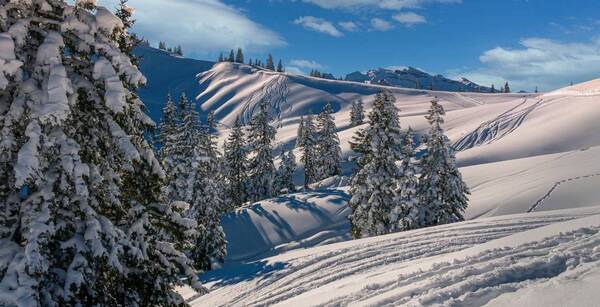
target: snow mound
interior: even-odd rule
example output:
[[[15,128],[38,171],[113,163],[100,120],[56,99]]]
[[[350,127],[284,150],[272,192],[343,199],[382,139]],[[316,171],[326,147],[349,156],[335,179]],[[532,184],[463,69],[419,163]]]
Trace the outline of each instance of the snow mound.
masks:
[[[246,306],[267,305],[290,306],[343,305],[379,306],[388,304],[397,305],[484,305],[501,306],[508,302],[526,303],[539,288],[549,293],[556,289],[566,296],[549,305],[556,305],[560,302],[575,306],[590,300],[597,301],[600,295],[589,283],[597,280],[600,266],[600,207],[586,209],[554,211],[489,218],[346,242],[290,252],[257,261],[242,264],[207,273],[203,277],[211,292],[206,296],[189,300],[194,306]],[[561,284],[586,283],[588,286],[575,293],[567,293]],[[520,293],[530,294],[521,298]]]
[[[346,205],[349,197],[343,190],[328,190],[294,194],[248,205],[222,218],[222,223],[228,242],[227,262],[233,262],[251,259],[292,249],[316,246],[329,243],[348,240],[349,227],[347,221],[349,209]]]
[[[600,96],[600,79],[596,79],[594,80],[588,81],[561,89],[548,93],[544,95],[545,97],[562,96],[566,95],[569,96]]]

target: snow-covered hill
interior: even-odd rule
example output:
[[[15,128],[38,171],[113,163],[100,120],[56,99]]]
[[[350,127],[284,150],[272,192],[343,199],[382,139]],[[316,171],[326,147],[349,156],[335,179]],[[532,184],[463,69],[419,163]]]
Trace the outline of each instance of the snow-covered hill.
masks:
[[[416,68],[410,67],[399,69],[391,69],[381,68],[369,70],[365,73],[356,71],[350,74],[346,75],[345,80],[365,83],[385,85],[405,88],[430,89],[445,91],[466,92],[473,92],[492,93],[492,88],[479,85],[465,78],[458,80],[452,80],[440,75],[434,76]]]
[[[140,90],[140,96],[148,109],[152,118],[158,122],[160,119],[162,109],[166,102],[166,97],[169,92],[176,98],[184,92],[190,97],[197,95],[199,89],[197,82],[196,75],[202,72],[209,70],[214,64],[214,62],[204,61],[179,57],[164,51],[143,45],[136,48],[134,52],[136,56],[141,57],[140,62],[140,69],[147,79],[147,85]]]

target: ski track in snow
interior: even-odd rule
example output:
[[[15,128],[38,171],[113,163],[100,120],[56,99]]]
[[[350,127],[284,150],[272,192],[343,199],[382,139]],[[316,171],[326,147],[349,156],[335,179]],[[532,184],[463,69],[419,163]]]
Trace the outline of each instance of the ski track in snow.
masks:
[[[568,182],[596,177],[600,176],[600,173],[595,173],[593,174],[587,175],[574,177],[566,179],[556,182],[548,192],[529,208],[527,212],[530,213],[534,212],[538,209],[540,208],[544,201],[548,199],[552,194],[555,190],[563,184]]]
[[[517,218],[497,218],[490,221],[480,220],[419,230],[414,232],[381,237],[367,241],[355,241],[345,248],[336,248],[333,244],[298,257],[288,256],[282,269],[265,274],[253,276],[248,281],[222,287],[217,284],[210,290],[220,297],[218,305],[231,306],[266,306],[280,303],[286,306],[286,301],[308,292],[347,278],[385,273],[388,268],[406,266],[411,262],[458,251],[517,233],[559,222],[570,220],[582,215],[556,215],[550,214],[545,216],[530,215]],[[524,245],[516,249],[503,249],[485,253],[458,263],[447,263],[427,271],[399,277],[396,281],[382,284],[371,284],[357,293],[327,302],[324,306],[343,306],[362,302],[374,297],[390,297],[365,305],[428,305],[440,303],[447,305],[479,305],[507,291],[514,291],[523,283],[529,283],[553,277],[564,271],[564,267],[574,265],[573,261],[597,262],[600,258],[600,251],[594,247],[600,245],[599,229],[592,229],[558,236],[539,242]],[[419,291],[409,290],[397,292],[413,284],[419,284]],[[560,243],[572,241],[577,243],[564,248]],[[271,260],[278,262],[277,256]]]
[[[529,99],[525,98],[523,102],[503,113],[494,119],[481,124],[476,130],[466,135],[454,143],[453,147],[458,151],[462,151],[500,139],[516,130],[530,113],[541,105],[545,101],[539,100],[530,106],[526,106]]]

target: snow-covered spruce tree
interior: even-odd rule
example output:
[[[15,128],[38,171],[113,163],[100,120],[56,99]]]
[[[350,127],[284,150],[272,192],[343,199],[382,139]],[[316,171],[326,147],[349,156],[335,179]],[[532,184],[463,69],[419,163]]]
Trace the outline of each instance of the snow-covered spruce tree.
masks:
[[[181,217],[182,203],[167,204],[161,191],[164,174],[143,134],[153,123],[143,112],[143,104],[136,96],[135,89],[146,80],[119,46],[118,38],[125,29],[122,21],[105,8],[95,6],[94,1],[77,1],[75,7],[58,0],[40,0],[22,1],[2,0],[0,7],[0,175],[0,243],[4,256],[0,258],[0,306],[68,306],[79,305],[172,306],[185,304],[173,287],[185,282],[202,291],[191,262],[182,251],[193,233],[194,221]]]
[[[224,62],[224,57],[223,52],[221,52],[217,61],[220,63],[220,62]]]
[[[282,152],[281,159],[281,163],[277,171],[276,180],[275,179],[276,192],[281,193],[292,193],[296,192],[296,188],[293,182],[293,175],[295,171],[296,167],[296,160],[292,150],[291,150],[286,154]]]
[[[423,206],[425,226],[429,226],[450,223],[464,220],[463,213],[468,205],[468,197],[469,191],[466,184],[463,182],[462,177],[455,164],[454,150],[451,147],[449,139],[445,135],[442,126],[444,122],[443,117],[445,113],[443,107],[439,104],[436,98],[431,103],[431,107],[426,118],[430,125],[430,129],[426,138],[427,152],[420,160],[421,173],[417,192],[419,197],[419,203]]]
[[[230,52],[229,56],[227,60],[229,62],[233,62],[235,61],[235,57],[233,49],[231,49]]]
[[[425,226],[423,209],[419,203],[417,193],[418,179],[417,175],[418,171],[415,159],[415,150],[413,130],[410,127],[403,137],[402,142],[403,159],[401,162],[401,177],[399,178],[400,206],[395,207],[391,214],[395,215],[390,219],[399,221],[397,225],[396,231],[402,231],[420,228]]]
[[[253,201],[257,201],[269,198],[275,195],[274,185],[275,169],[272,148],[276,133],[276,129],[270,125],[272,117],[268,109],[268,102],[263,100],[260,103],[258,112],[253,117],[250,122],[248,130],[248,141],[250,153],[249,170],[249,185],[248,192],[249,200]]]
[[[271,54],[269,54],[266,60],[266,63],[265,68],[269,70],[275,71],[275,68],[273,58]]]
[[[351,115],[351,125],[354,127],[361,125],[364,123],[364,119],[365,115],[364,110],[364,105],[362,99],[358,98],[360,99],[355,100],[352,102]]]
[[[277,67],[277,72],[283,72],[285,71],[281,60],[279,60]]]
[[[317,132],[316,136],[317,140],[317,162],[318,160],[316,181],[338,175],[341,173],[340,163],[341,161],[341,153],[340,142],[337,134],[337,130],[333,115],[332,117],[333,110],[330,103],[327,103],[322,111],[317,118]]]
[[[235,59],[236,64],[237,63],[244,63],[244,56],[243,52],[241,48],[238,48],[237,51]]]
[[[247,199],[247,186],[248,182],[247,177],[248,163],[247,158],[248,154],[245,145],[244,133],[239,116],[235,122],[227,140],[224,145],[225,175],[227,182],[226,196],[229,210],[232,210],[242,205]]]
[[[211,128],[207,126],[195,129],[196,133],[194,138],[195,142],[191,168],[193,173],[189,180],[193,180],[191,202],[192,206],[187,216],[194,219],[199,226],[197,230],[198,234],[190,251],[190,257],[194,262],[196,268],[204,270],[212,270],[214,263],[223,261],[226,254],[226,244],[225,235],[220,224],[220,214],[225,211],[224,187],[222,183],[219,154],[216,145],[216,140]],[[190,107],[195,110],[195,103]],[[200,122],[196,120],[196,126]]]
[[[309,115],[301,121],[301,126],[299,126],[297,140],[297,147],[302,147],[302,155],[301,160],[304,165],[304,188],[308,189],[310,184],[315,182],[318,176],[317,137],[316,129],[312,115]]]
[[[161,132],[160,137],[162,143],[164,138],[164,148],[160,150],[161,162],[166,172],[167,179],[166,194],[170,201],[182,201],[190,203],[192,200],[193,184],[192,164],[195,152],[194,149],[198,140],[198,114],[193,108],[185,93],[182,93],[177,104],[177,108],[174,131]],[[172,124],[167,124],[168,118],[164,117],[160,127],[164,129],[163,124],[171,126]],[[168,101],[166,108],[171,108]]]
[[[402,176],[401,171],[396,162],[404,160],[401,141],[402,141],[397,109],[395,108],[393,96],[385,92],[377,93],[372,110],[369,115],[369,125],[357,137],[352,145],[359,153],[366,153],[368,158],[363,157],[359,158],[359,168],[352,180],[350,191],[351,197],[349,205],[352,210],[350,217],[351,229],[351,235],[355,238],[361,238],[386,234],[398,230],[401,209],[400,180]]]
[[[177,140],[176,139],[178,126],[177,117],[177,107],[173,101],[171,95],[167,94],[167,101],[162,111],[161,121],[158,128],[158,151],[159,157],[165,171],[168,172],[170,167],[167,163],[169,162],[167,159],[173,151]]]

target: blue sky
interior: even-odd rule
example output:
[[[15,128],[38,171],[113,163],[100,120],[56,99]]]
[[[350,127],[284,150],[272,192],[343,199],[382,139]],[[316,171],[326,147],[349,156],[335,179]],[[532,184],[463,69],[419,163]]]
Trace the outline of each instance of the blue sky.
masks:
[[[138,23],[135,30],[146,37],[154,44],[163,39],[169,45],[181,44],[187,56],[202,59],[215,59],[220,51],[243,46],[247,57],[264,58],[269,51],[277,59],[281,58],[290,71],[307,72],[314,68],[340,76],[354,71],[380,67],[413,66],[434,74],[440,73],[453,78],[463,76],[485,85],[509,81],[514,89],[532,90],[537,86],[544,90],[561,87],[573,81],[578,82],[600,77],[600,3],[595,0],[328,0],[129,0],[136,9]],[[100,4],[113,6],[114,0],[99,0]]]

